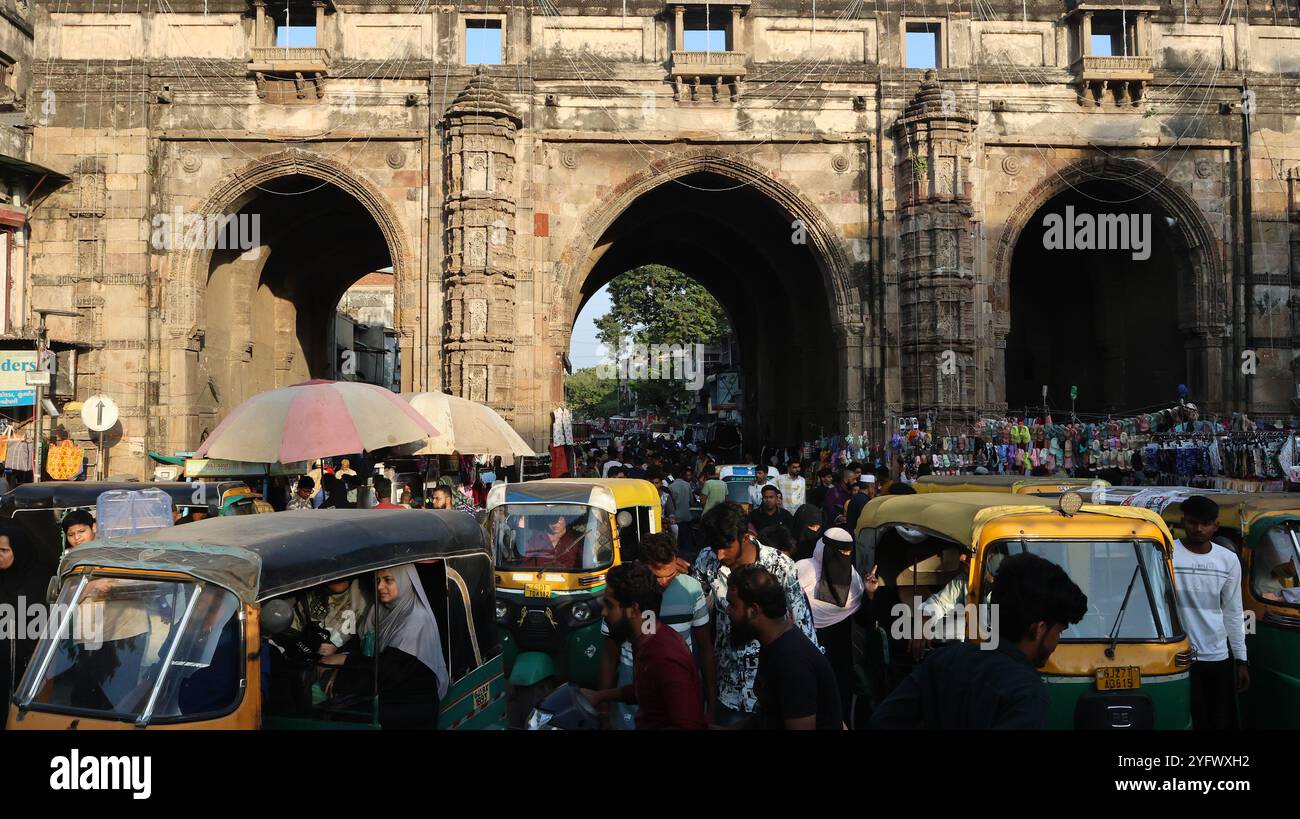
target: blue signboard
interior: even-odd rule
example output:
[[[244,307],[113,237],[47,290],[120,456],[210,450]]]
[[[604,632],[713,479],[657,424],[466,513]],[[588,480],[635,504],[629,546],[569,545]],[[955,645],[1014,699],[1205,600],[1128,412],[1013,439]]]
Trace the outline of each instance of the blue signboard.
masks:
[[[35,401],[35,389],[26,385],[26,373],[37,370],[36,350],[0,350],[0,406],[32,406]]]

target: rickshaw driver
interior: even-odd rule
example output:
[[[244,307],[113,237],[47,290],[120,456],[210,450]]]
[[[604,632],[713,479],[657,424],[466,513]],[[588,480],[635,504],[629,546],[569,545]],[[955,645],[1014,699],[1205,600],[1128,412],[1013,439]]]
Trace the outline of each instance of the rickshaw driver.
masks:
[[[945,641],[961,640],[966,636],[947,619],[951,613],[966,604],[968,593],[968,564],[971,556],[963,550],[958,557],[961,567],[958,573],[949,583],[926,599],[922,605],[922,625],[936,618],[946,621],[941,639]],[[985,590],[983,603],[988,603],[992,587],[992,582],[1002,561],[1007,555],[999,547],[998,551],[990,550],[985,557],[983,586]],[[915,635],[909,644],[909,652],[914,660],[919,660],[931,643],[929,639]]]
[[[530,567],[573,568],[580,568],[582,564],[582,548],[584,540],[582,534],[570,528],[564,515],[557,515],[549,521],[543,531],[536,531],[526,542],[522,565]]]
[[[1297,556],[1289,533],[1282,527],[1274,527],[1267,532],[1266,540],[1256,552],[1254,562],[1254,585],[1261,599],[1295,605],[1300,603],[1300,589],[1293,588],[1297,572]]]

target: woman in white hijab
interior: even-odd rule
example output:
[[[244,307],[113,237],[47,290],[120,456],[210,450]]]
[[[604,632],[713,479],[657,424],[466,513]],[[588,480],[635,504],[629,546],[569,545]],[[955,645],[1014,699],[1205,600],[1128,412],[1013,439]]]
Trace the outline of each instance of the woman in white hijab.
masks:
[[[841,700],[842,713],[851,728],[866,715],[852,713],[858,693],[867,693],[864,664],[860,657],[867,630],[876,628],[877,616],[873,603],[879,583],[874,570],[864,579],[854,566],[855,543],[852,535],[843,527],[829,527],[817,542],[812,557],[796,562],[799,583],[809,602],[818,639],[835,674]]]
[[[414,565],[406,564],[377,572],[377,606],[371,608],[364,630],[374,634],[374,650],[379,660],[379,722],[383,729],[436,729],[440,704],[448,689],[449,677],[437,620],[425,594]],[[367,689],[373,670],[373,658],[356,653],[322,658],[322,664],[341,666],[338,676],[331,685],[331,693],[336,696]]]

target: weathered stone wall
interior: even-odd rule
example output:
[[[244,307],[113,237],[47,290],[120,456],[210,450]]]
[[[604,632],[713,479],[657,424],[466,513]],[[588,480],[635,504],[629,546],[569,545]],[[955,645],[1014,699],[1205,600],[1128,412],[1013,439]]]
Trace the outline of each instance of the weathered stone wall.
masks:
[[[1015,239],[1034,210],[1076,180],[1107,176],[1147,185],[1179,220],[1195,297],[1179,309],[1193,395],[1215,409],[1286,413],[1294,400],[1298,205],[1300,35],[1294,6],[1244,9],[1152,7],[1133,32],[1143,63],[1135,74],[1084,81],[1076,16],[1056,3],[993,3],[985,20],[957,11],[904,17],[886,4],[798,3],[775,0],[709,7],[713,24],[737,22],[721,68],[675,66],[677,23],[673,5],[641,1],[523,6],[494,3],[460,15],[453,7],[327,3],[317,44],[330,52],[318,84],[309,70],[299,85],[254,76],[256,6],[228,0],[174,2],[167,14],[87,0],[37,6],[36,60],[32,87],[33,159],[74,177],[38,211],[33,232],[34,300],[80,308],[86,316],[55,331],[94,343],[83,365],[78,392],[108,391],[125,409],[119,454],[129,457],[129,442],[158,449],[193,447],[231,401],[211,394],[204,303],[210,256],[151,250],[147,229],[154,214],[174,208],[229,210],[279,174],[308,173],[351,192],[383,231],[396,270],[404,388],[466,390],[462,369],[448,382],[448,338],[473,353],[509,383],[508,397],[489,391],[536,446],[546,444],[551,409],[562,397],[562,358],[592,270],[609,247],[603,233],[639,197],[685,174],[708,171],[760,192],[783,218],[806,226],[815,269],[789,271],[822,283],[826,305],[815,321],[835,333],[834,425],[875,432],[891,413],[935,408],[995,410],[1004,399],[1003,349],[1010,319],[1006,281]],[[485,71],[518,118],[509,188],[513,285],[473,284],[487,312],[470,312],[464,287],[447,287],[449,200],[461,194],[448,173],[463,146],[449,136],[447,110],[473,76],[464,62],[464,22],[487,18],[504,24],[505,64]],[[940,98],[971,118],[970,132],[916,169],[900,119],[916,98],[925,72],[904,67],[907,23],[941,24]],[[259,388],[302,376],[291,345],[253,353]],[[957,351],[955,378],[913,377],[946,348]],[[923,183],[927,228],[904,212],[914,181]],[[513,343],[491,347],[503,315],[513,324]],[[1240,372],[1243,351],[1257,353],[1257,373]],[[38,102],[47,88],[56,92],[56,109],[43,112]],[[1243,130],[1243,99],[1253,113]]]

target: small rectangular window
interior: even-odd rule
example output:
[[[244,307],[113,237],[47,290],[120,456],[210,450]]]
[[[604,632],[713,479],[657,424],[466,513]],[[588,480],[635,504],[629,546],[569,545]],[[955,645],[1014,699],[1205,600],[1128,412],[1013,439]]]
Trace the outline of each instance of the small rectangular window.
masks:
[[[706,52],[727,52],[726,41],[726,31],[715,29],[694,29],[687,27],[684,32],[684,47],[686,51]]]
[[[905,43],[906,67],[918,69],[940,69],[941,37],[941,24],[933,22],[906,23],[905,34]]]
[[[504,63],[504,42],[502,21],[489,19],[470,19],[465,21],[465,60],[467,65],[483,64],[499,65]]]
[[[1091,56],[1121,56],[1126,55],[1125,31],[1124,26],[1125,21],[1120,14],[1104,15],[1094,15],[1091,28],[1090,49]]]
[[[317,47],[317,32],[314,25],[281,25],[276,28],[276,47]]]

